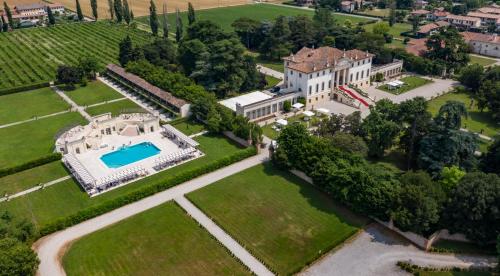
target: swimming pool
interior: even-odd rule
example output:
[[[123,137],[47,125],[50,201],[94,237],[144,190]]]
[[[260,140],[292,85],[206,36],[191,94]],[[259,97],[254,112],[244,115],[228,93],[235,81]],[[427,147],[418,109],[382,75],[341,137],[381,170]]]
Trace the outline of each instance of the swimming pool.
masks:
[[[135,145],[123,147],[113,152],[105,154],[100,157],[101,161],[109,168],[117,168],[139,161],[155,155],[159,154],[161,150],[154,145],[153,143],[149,142],[144,142]]]

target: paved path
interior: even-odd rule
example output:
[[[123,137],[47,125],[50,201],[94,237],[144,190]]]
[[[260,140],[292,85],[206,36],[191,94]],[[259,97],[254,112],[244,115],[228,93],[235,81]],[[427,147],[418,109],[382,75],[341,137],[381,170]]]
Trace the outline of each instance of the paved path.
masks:
[[[156,116],[160,117],[161,120],[166,121],[170,121],[171,119],[164,114],[155,109],[153,106],[146,104],[139,100],[128,92],[123,89],[122,89],[107,79],[102,77],[98,77],[99,80],[118,92],[124,96],[152,114]]]
[[[422,266],[445,267],[460,267],[465,268],[473,266],[490,266],[495,265],[496,257],[489,257],[443,254],[434,254],[423,251],[410,244],[400,237],[376,224],[372,224],[356,238],[336,251],[330,253],[301,273],[301,275],[326,275],[330,276],[343,275],[409,275],[396,266],[397,261],[405,261]]]
[[[274,77],[280,79],[282,82],[284,79],[284,73],[280,72],[270,68],[264,66],[260,64],[257,65],[257,70],[262,73],[266,75]]]
[[[0,202],[1,202],[12,199],[18,197],[23,196],[30,193],[53,185],[69,179],[72,177],[68,175],[69,176],[62,177],[46,183],[42,184],[36,186],[18,193],[11,195],[10,195],[7,197],[0,198]]]
[[[4,128],[8,127],[25,123],[41,119],[59,115],[70,112],[70,110],[66,110],[64,111],[58,112],[46,115],[41,116],[37,116],[31,119],[15,122],[3,125],[0,125],[0,128]]]
[[[270,271],[258,260],[254,257],[244,248],[200,210],[193,204],[183,196],[174,199],[184,210],[230,251],[236,257],[254,273],[257,275],[275,275]]]
[[[79,112],[83,117],[89,121],[91,121],[91,116],[85,111],[84,107],[78,105],[65,94],[62,90],[55,86],[51,86],[52,89],[64,100],[72,106],[72,108]]]
[[[85,106],[85,108],[93,107],[102,105],[115,102],[122,101],[128,99],[125,97],[121,98],[120,98],[106,101],[90,105]]]
[[[138,201],[124,206],[66,229],[41,238],[33,245],[33,249],[36,251],[41,262],[38,271],[38,275],[45,276],[50,276],[65,275],[59,259],[63,249],[66,245],[72,241],[122,220],[157,206],[178,197],[209,185],[217,181],[264,162],[269,158],[267,150],[262,150],[260,154],[194,179]]]

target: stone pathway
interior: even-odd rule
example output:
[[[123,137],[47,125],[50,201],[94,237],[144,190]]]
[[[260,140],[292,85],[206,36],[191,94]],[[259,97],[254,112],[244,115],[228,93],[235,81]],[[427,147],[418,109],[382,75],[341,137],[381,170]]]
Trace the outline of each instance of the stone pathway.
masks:
[[[84,107],[78,105],[65,94],[62,90],[55,86],[51,86],[52,89],[64,100],[71,105],[73,109],[79,112],[83,117],[89,121],[91,121],[91,116],[85,111]]]
[[[63,114],[70,112],[70,110],[66,110],[64,111],[58,112],[46,115],[40,116],[35,116],[34,118],[16,122],[11,123],[3,125],[0,125],[0,128],[4,128],[21,124],[42,119],[51,117]]]
[[[188,137],[193,138],[204,135],[204,134],[208,133],[208,130],[203,130],[205,131],[202,131],[198,133],[193,134]]]
[[[249,158],[186,182],[138,201],[116,209],[112,211],[39,239],[33,246],[40,260],[40,263],[37,274],[43,276],[51,276],[66,275],[60,261],[60,255],[65,247],[72,241],[94,232],[127,218],[189,193],[202,188],[229,176],[269,160],[269,155],[267,150],[263,149],[258,155]]]
[[[122,98],[120,98],[111,100],[98,103],[86,106],[84,107],[87,108],[103,105],[116,102],[125,100],[128,98],[124,97]]]
[[[284,79],[284,75],[283,73],[270,68],[264,66],[260,64],[257,65],[257,70],[263,74],[276,78],[281,80],[281,84]]]
[[[253,272],[257,275],[273,275],[273,273],[266,268],[262,263],[253,256],[227,233],[217,225],[199,209],[187,199],[183,196],[174,199],[186,212],[202,226],[237,258]]]
[[[42,184],[36,186],[18,193],[11,195],[10,195],[7,197],[0,198],[0,202],[7,201],[17,197],[23,196],[28,194],[53,185],[64,181],[72,178],[71,177],[69,174],[68,176],[62,177],[46,183]]]

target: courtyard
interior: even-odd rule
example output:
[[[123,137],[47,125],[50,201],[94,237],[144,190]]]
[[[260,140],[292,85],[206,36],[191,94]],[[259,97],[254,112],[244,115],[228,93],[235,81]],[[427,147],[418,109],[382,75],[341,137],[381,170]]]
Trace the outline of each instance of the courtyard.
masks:
[[[433,81],[428,79],[416,76],[407,76],[399,79],[397,81],[401,82],[401,84],[396,86],[397,87],[393,87],[392,88],[391,83],[395,81],[389,81],[382,85],[377,87],[376,88],[381,90],[387,92],[398,95],[404,93],[433,82]]]

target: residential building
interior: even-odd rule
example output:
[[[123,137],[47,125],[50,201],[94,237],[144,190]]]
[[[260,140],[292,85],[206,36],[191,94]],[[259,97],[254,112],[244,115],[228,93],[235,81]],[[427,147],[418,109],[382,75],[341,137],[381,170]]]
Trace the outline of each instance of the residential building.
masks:
[[[427,38],[421,38],[417,39],[410,39],[407,43],[405,49],[408,53],[411,53],[417,56],[422,56],[427,52],[427,48],[426,44]]]
[[[430,35],[442,28],[444,28],[451,25],[450,24],[450,23],[446,21],[436,21],[438,22],[434,22],[421,26],[417,32],[417,36],[421,38],[421,37],[425,37]]]
[[[456,15],[450,14],[450,15],[446,16],[445,21],[446,21],[455,26],[460,28],[467,29],[477,29],[481,27],[481,19],[475,17],[465,16]]]
[[[489,7],[483,7],[478,9],[477,11],[481,13],[493,14],[497,14],[500,15],[500,8],[492,6],[487,6]]]
[[[481,25],[484,26],[488,26],[492,24],[494,24],[498,28],[500,25],[500,14],[494,14],[478,12],[470,12],[466,15],[468,16],[478,18],[481,20]]]
[[[443,21],[450,13],[446,11],[442,8],[437,8],[439,9],[435,9],[432,13],[427,14],[427,20],[434,21]]]
[[[295,0],[295,3],[300,6],[310,6],[314,5],[315,1],[316,0]]]
[[[500,37],[497,36],[497,34],[486,34],[470,32],[462,32],[461,34],[464,39],[470,46],[472,52],[478,54],[496,57],[500,57]]]
[[[23,23],[28,22],[35,24],[46,19],[47,15],[47,11],[50,6],[53,13],[57,13],[61,14],[65,12],[65,6],[60,4],[55,3],[51,4],[45,3],[33,3],[35,4],[19,5],[15,6],[12,11],[12,16],[13,20],[19,23]],[[8,18],[4,13],[3,10],[0,15],[5,15],[4,18],[8,23]]]
[[[412,16],[417,16],[423,18],[427,18],[428,15],[431,14],[431,11],[426,10],[422,9],[417,9],[419,10],[414,10],[409,14]]]
[[[414,4],[417,9],[423,9],[428,5],[428,1],[422,0],[416,0]]]
[[[341,4],[341,11],[349,13],[352,13],[355,9],[355,2],[353,1],[342,1]]]

